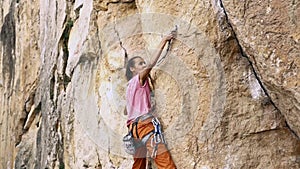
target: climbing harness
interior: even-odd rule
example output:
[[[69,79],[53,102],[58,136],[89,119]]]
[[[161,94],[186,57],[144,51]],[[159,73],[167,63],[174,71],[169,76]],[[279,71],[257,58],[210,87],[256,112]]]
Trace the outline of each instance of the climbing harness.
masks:
[[[149,118],[151,118],[154,116],[150,113],[149,113],[135,119],[132,123],[132,127],[131,128],[128,132],[128,134],[123,137],[123,145],[126,153],[131,154],[129,155],[134,155],[136,151],[136,149],[142,146],[146,145],[146,143],[153,134],[155,132],[153,131],[150,132],[142,138],[139,138],[137,127],[137,125],[139,121],[143,121]],[[137,138],[136,140],[133,136],[133,132],[135,129],[135,133]]]
[[[150,113],[136,119],[132,124],[131,128],[126,136],[123,137],[123,143],[125,150],[128,154],[134,155],[136,151],[136,149],[142,146],[145,146],[148,140],[151,138],[150,144],[153,149],[152,153],[151,154],[151,158],[155,158],[157,154],[158,146],[161,142],[161,144],[166,144],[161,128],[161,125],[159,121],[156,117],[153,117]],[[152,118],[152,123],[154,127],[154,130],[145,135],[143,138],[139,138],[137,127],[138,121],[143,121],[149,118]],[[134,130],[137,138],[136,140],[133,136],[133,132]],[[152,139],[151,137],[153,135]]]
[[[173,40],[169,40],[168,43],[168,44],[165,54],[159,59],[161,60],[158,60],[156,65],[159,66],[163,61],[166,57],[171,48],[171,45]],[[177,34],[178,27],[176,24],[174,30],[171,31],[172,34]]]

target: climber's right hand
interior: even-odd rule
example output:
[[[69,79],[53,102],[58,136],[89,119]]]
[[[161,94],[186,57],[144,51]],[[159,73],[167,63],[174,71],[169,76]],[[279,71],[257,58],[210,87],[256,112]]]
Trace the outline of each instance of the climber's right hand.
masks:
[[[165,42],[166,41],[169,41],[175,38],[175,33],[172,33],[164,37]]]

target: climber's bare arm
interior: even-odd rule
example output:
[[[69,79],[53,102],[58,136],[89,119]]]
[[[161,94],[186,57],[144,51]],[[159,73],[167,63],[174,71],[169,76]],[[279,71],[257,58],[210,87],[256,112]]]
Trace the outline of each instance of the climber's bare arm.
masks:
[[[154,58],[153,59],[144,71],[143,71],[139,74],[140,80],[140,81],[144,82],[145,80],[148,76],[153,67],[155,66],[167,42],[173,39],[174,38],[174,34],[170,34],[163,38],[158,47],[158,50]]]

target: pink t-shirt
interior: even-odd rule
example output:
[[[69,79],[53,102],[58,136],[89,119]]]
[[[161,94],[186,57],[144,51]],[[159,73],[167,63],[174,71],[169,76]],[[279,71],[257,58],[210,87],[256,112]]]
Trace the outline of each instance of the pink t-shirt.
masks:
[[[150,88],[148,80],[149,79],[145,80],[145,82],[143,86],[142,86],[139,81],[139,75],[135,75],[128,83],[128,84],[126,92],[126,99],[127,105],[126,105],[128,116],[127,125],[133,120],[142,115],[146,114],[151,111],[150,92]]]

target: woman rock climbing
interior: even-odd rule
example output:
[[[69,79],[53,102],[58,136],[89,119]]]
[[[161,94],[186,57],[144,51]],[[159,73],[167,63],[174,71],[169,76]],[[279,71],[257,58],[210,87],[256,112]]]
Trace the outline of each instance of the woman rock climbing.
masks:
[[[165,46],[167,42],[171,41],[174,37],[174,33],[173,33],[163,38],[159,46],[157,53],[151,62],[147,65],[142,57],[137,56],[130,59],[127,64],[126,69],[126,75],[128,82],[126,93],[126,108],[128,117],[127,121],[127,125],[133,136],[140,143],[136,146],[136,150],[134,154],[134,162],[132,168],[135,169],[145,169],[147,162],[147,154],[153,159],[159,169],[175,169],[176,167],[166,146],[162,133],[160,129],[161,127],[158,119],[154,117],[151,113],[151,106],[150,95],[151,91],[149,81],[149,74],[158,61]]]

